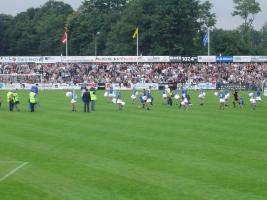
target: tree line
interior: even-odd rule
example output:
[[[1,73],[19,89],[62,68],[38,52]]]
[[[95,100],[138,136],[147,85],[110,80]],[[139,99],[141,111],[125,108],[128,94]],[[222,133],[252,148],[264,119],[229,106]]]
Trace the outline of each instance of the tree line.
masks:
[[[50,55],[60,55],[65,53],[64,47],[60,40],[66,27],[68,31],[68,39],[69,55],[112,55],[136,55],[136,41],[131,37],[137,26],[139,29],[139,50],[141,55],[203,55],[207,54],[207,47],[204,47],[202,40],[209,27],[211,30],[211,54],[216,55],[263,55],[267,53],[267,22],[260,31],[253,28],[254,17],[260,10],[260,5],[254,0],[233,0],[235,4],[233,15],[239,15],[245,22],[238,28],[234,30],[230,30],[216,29],[216,14],[211,12],[212,5],[209,1],[203,2],[199,0],[100,0],[84,0],[78,10],[76,11],[67,3],[51,0],[39,8],[31,8],[14,16],[0,14],[0,56],[15,55],[19,56]]]

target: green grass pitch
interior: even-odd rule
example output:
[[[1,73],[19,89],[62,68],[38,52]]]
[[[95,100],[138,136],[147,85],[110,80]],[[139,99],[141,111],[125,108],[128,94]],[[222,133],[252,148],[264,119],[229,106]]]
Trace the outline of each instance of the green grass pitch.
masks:
[[[231,106],[222,111],[218,109],[218,100],[211,91],[207,93],[206,104],[203,108],[198,105],[197,92],[191,92],[193,106],[187,111],[179,110],[176,106],[170,107],[162,105],[161,92],[153,92],[155,99],[154,105],[150,111],[140,109],[130,103],[130,92],[123,92],[123,98],[126,102],[124,110],[120,112],[114,104],[108,103],[103,96],[103,92],[98,92],[97,112],[84,114],[81,100],[78,101],[78,113],[71,113],[70,99],[65,96],[65,91],[40,91],[40,106],[36,113],[29,113],[27,109],[27,99],[28,93],[19,91],[21,102],[21,113],[8,112],[6,101],[6,92],[0,91],[4,101],[0,113],[0,179],[12,171],[16,171],[0,182],[0,200],[267,200],[267,105],[265,96],[254,112],[251,108],[248,101],[248,93],[242,93],[246,104],[243,110]],[[14,170],[24,162],[28,164],[17,170]]]

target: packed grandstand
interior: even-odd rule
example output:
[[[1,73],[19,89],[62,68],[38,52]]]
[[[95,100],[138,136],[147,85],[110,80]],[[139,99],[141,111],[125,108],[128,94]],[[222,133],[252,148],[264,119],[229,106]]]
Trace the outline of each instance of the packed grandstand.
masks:
[[[128,88],[133,84],[139,83],[174,84],[189,84],[194,85],[204,83],[211,83],[218,87],[221,85],[235,85],[247,89],[251,89],[262,88],[267,75],[267,62],[246,62],[249,57],[240,57],[242,62],[230,62],[228,57],[219,57],[219,62],[196,62],[196,57],[190,57],[185,59],[184,57],[172,57],[172,59],[181,62],[167,62],[167,57],[152,57],[154,62],[148,62],[150,58],[143,57],[147,60],[136,64],[133,60],[127,63],[121,63],[116,57],[116,62],[79,62],[80,57],[71,57],[74,61],[66,62],[60,62],[50,63],[38,62],[42,58],[36,58],[35,62],[27,63],[30,57],[22,62],[17,62],[14,60],[7,62],[0,62],[0,83],[10,84],[13,83],[19,83],[23,84],[28,83],[47,83],[51,84],[73,83],[90,83],[99,84],[116,83],[121,87]],[[200,57],[206,61],[212,61],[210,57]],[[131,59],[136,57],[119,57],[119,59]],[[56,59],[59,57],[49,57],[50,58]],[[110,58],[114,59],[114,57],[105,57]]]

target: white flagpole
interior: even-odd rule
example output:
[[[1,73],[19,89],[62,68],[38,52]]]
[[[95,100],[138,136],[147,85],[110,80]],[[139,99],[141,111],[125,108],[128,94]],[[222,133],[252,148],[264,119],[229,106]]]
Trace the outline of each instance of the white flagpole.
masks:
[[[66,58],[68,55],[68,37],[67,35],[66,44]]]
[[[66,62],[68,65],[68,34],[66,29],[66,36],[67,34],[66,43]]]
[[[137,65],[138,63],[139,49],[139,30],[138,28],[137,37]]]
[[[210,29],[208,27],[208,56],[210,56]]]

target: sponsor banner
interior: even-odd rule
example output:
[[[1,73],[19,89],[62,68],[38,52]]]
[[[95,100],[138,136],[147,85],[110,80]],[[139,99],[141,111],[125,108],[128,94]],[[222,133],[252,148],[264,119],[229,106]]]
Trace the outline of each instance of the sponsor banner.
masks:
[[[194,84],[186,83],[183,88],[190,90],[196,90],[200,89],[209,90],[215,90],[216,88],[216,84],[214,83],[204,83]]]
[[[3,63],[39,63],[43,61],[43,58],[40,56],[34,56],[30,57],[0,57],[0,62]]]
[[[267,56],[252,56],[251,58],[251,62],[267,62]]]
[[[0,63],[14,63],[14,62],[16,59],[16,57],[0,57]]]
[[[62,62],[69,63],[89,63],[94,62],[96,61],[96,57],[94,56],[67,56],[67,57],[65,56],[63,57],[62,58]]]
[[[63,62],[63,58],[60,56],[44,56],[43,59],[44,60],[40,63],[48,63],[46,64],[58,63]]]
[[[41,83],[37,85],[40,90],[71,90],[73,89],[78,90],[80,89],[80,85],[78,83],[77,85],[62,83]],[[30,89],[33,85],[34,84],[22,83],[23,84],[18,83],[14,83],[12,84],[3,84],[1,88],[0,86],[0,90],[14,90],[16,89],[21,90],[30,90]]]
[[[168,62],[170,61],[169,56],[138,56],[140,57],[134,56],[96,56],[98,57],[93,57],[95,58],[95,62],[101,62],[106,63],[104,62],[117,63],[133,63],[137,62],[144,63],[153,63],[164,62]]]
[[[152,88],[150,89],[154,90],[158,90],[159,88],[159,84],[157,83],[137,83],[132,87],[135,87],[136,90],[140,90]]]
[[[181,62],[182,61],[182,57],[180,56],[170,56],[169,59],[170,62],[175,62],[173,63],[177,62]]]
[[[233,56],[233,62],[237,62],[238,64],[238,62],[243,63],[244,62],[248,62],[248,63],[252,61],[252,57],[250,56]]]
[[[1,90],[8,90],[23,89],[30,89],[32,85],[33,84],[26,84],[28,83],[22,84],[18,83],[14,83],[10,84],[9,83],[5,84],[2,84],[2,87],[0,87]]]
[[[216,62],[216,56],[198,56],[198,62]]]
[[[118,62],[120,63],[121,62],[137,62],[137,57],[135,56],[98,56],[96,57],[95,58],[95,62],[104,62],[102,63],[108,62],[112,63],[116,62],[114,63]]]
[[[182,57],[181,58],[181,62],[185,63],[189,62],[187,63],[193,62],[197,62],[198,61],[198,57],[184,56]]]
[[[217,56],[216,58],[216,62],[219,63],[229,63],[233,62],[233,56]]]
[[[170,60],[169,56],[140,56],[142,57],[138,57],[138,62],[146,62],[144,63],[157,62],[155,63],[160,62],[170,62]]]

